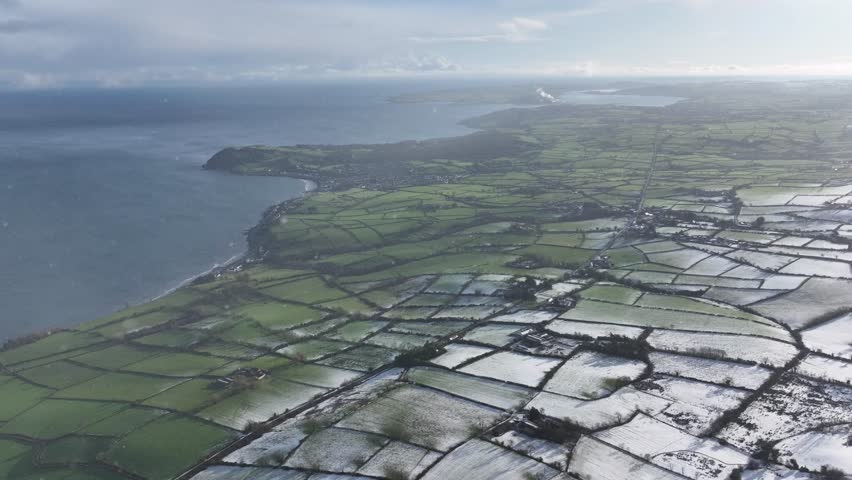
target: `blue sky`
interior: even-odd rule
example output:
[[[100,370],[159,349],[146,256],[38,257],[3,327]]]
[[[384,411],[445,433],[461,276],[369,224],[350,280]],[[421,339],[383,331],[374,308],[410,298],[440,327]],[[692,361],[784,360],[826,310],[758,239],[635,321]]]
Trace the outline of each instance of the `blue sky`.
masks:
[[[0,0],[0,85],[27,88],[85,84],[107,86],[182,83],[250,82],[318,78],[395,76],[428,76],[551,75],[555,76],[852,75],[852,0],[385,0]]]

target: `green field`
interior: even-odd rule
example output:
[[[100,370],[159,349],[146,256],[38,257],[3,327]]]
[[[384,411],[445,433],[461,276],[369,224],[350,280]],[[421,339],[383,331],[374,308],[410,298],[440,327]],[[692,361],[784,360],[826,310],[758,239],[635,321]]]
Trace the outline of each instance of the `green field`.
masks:
[[[664,108],[559,105],[497,112],[465,122],[480,131],[457,138],[378,145],[252,147],[225,149],[207,167],[242,174],[278,174],[317,180],[319,191],[273,210],[248,234],[250,262],[208,275],[160,299],[68,329],[11,342],[0,353],[0,478],[161,480],[176,477],[235,439],[273,427],[286,414],[322,395],[341,395],[354,383],[392,365],[419,366],[410,380],[400,376],[405,397],[424,397],[434,411],[418,411],[416,420],[428,423],[446,395],[457,416],[470,411],[491,422],[540,392],[510,376],[515,365],[484,362],[487,376],[424,365],[451,341],[509,355],[540,355],[540,366],[569,358],[571,348],[594,348],[592,340],[627,342],[617,335],[634,336],[633,354],[648,356],[648,335],[660,336],[658,349],[779,369],[793,360],[784,355],[819,351],[845,362],[847,346],[820,332],[828,317],[850,307],[852,205],[852,85],[840,82],[790,91],[767,84],[761,90],[744,84],[670,85],[663,92],[686,99]],[[400,407],[393,393],[340,424],[364,431],[371,455],[380,447],[438,455],[479,432],[475,427],[443,424],[402,435],[381,424],[382,408]],[[554,334],[566,343],[536,350],[518,343],[516,331]],[[444,100],[461,102],[516,98],[516,90],[499,90],[472,95],[444,91]],[[683,405],[684,417],[710,432],[712,407]],[[664,343],[666,337],[696,339],[694,348],[676,348]],[[356,465],[337,472],[352,473],[363,467],[373,477],[383,476],[382,467]],[[777,352],[746,351],[752,342],[779,346]],[[621,387],[619,375],[591,382]],[[554,393],[535,400],[554,409]],[[602,424],[625,413],[599,413]],[[806,348],[799,331],[814,332]],[[477,360],[460,356],[459,369]],[[413,419],[396,423],[414,430]],[[563,334],[547,328],[562,324]]]

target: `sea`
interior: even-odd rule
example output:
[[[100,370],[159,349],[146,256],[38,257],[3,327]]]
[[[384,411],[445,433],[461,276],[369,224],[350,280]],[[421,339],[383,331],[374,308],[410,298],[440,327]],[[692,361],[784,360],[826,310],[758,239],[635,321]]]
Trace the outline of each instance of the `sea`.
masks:
[[[304,194],[307,184],[299,179],[239,176],[202,170],[204,162],[223,147],[237,145],[333,144],[374,143],[458,135],[472,131],[458,124],[460,120],[508,107],[501,105],[405,104],[387,102],[391,95],[459,86],[426,82],[359,81],[216,87],[163,87],[139,89],[71,89],[0,93],[0,340],[39,330],[71,326],[162,295],[203,272],[234,259],[245,250],[244,232],[258,221],[266,207]],[[648,97],[600,99],[606,96],[575,93],[566,96],[571,103],[616,103],[648,106]],[[650,101],[652,107],[672,103],[666,98]]]

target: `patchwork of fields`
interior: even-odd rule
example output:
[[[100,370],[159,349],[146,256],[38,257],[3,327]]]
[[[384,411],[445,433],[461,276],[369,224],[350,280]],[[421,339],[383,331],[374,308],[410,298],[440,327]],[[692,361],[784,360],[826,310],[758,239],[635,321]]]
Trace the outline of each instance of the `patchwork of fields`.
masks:
[[[162,298],[73,328],[18,340],[0,350],[0,478],[75,480],[192,478],[196,480],[492,479],[603,480],[638,479],[753,480],[842,478],[852,471],[852,84],[804,86],[719,84],[666,87],[685,101],[663,108],[561,105],[499,112],[468,121],[484,133],[453,139],[386,146],[232,148],[211,167],[249,174],[286,174],[318,179],[321,189],[305,199],[272,209],[249,235],[250,258]]]

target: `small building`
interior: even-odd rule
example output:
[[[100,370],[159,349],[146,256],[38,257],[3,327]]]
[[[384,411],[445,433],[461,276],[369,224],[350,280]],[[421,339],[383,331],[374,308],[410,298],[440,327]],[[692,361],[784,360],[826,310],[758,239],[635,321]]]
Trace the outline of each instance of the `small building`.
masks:
[[[612,268],[612,261],[608,255],[598,255],[591,259],[589,263],[590,267],[596,269],[608,269]]]

